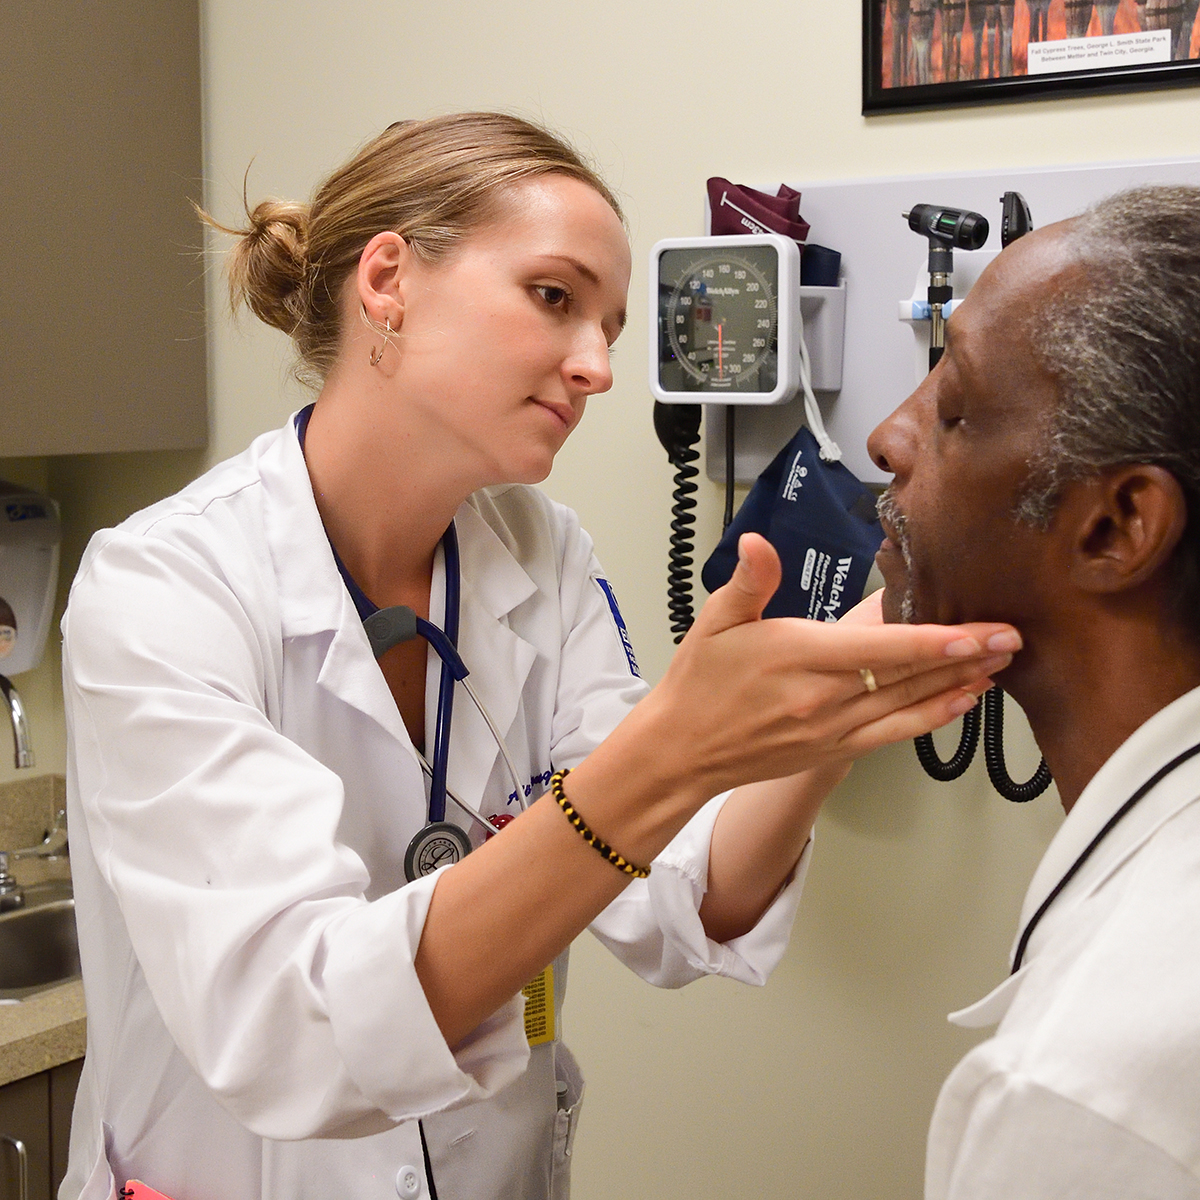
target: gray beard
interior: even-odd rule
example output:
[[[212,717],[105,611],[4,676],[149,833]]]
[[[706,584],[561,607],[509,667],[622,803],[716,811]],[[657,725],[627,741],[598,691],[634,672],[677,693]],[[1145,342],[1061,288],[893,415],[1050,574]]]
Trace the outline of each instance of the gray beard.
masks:
[[[906,570],[906,587],[900,603],[900,616],[903,623],[913,623],[915,604],[912,587],[912,562],[910,541],[907,530],[907,518],[899,509],[895,501],[892,484],[878,498],[877,511],[880,517],[894,533]]]

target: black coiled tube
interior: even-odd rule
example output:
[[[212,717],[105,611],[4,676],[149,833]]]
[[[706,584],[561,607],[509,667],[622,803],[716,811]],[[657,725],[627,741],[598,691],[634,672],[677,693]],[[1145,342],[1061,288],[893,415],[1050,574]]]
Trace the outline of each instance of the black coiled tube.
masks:
[[[674,461],[677,468],[673,498],[668,575],[668,606],[671,628],[675,644],[680,643],[694,621],[693,584],[692,575],[696,500],[693,498],[698,489],[693,481],[700,473],[693,464],[701,457],[693,442],[689,445],[677,447]]]
[[[982,706],[976,706],[964,715],[959,745],[949,761],[943,762],[939,757],[930,734],[913,739],[918,759],[926,773],[936,781],[947,782],[959,778],[972,762],[980,738],[981,708],[985,763],[990,781],[999,794],[1010,801],[1020,803],[1030,801],[1044,792],[1052,781],[1052,776],[1043,757],[1033,776],[1024,783],[1016,783],[1008,774],[1003,745],[1003,690],[997,685],[984,694]]]
[[[938,781],[947,782],[959,778],[971,764],[977,749],[980,733],[980,710],[977,704],[963,715],[961,737],[957,748],[949,760],[944,763],[939,757],[931,734],[921,735],[914,739],[916,753],[921,766],[930,777]]]
[[[989,778],[997,791],[1008,800],[1019,803],[1028,802],[1043,793],[1052,781],[1052,776],[1043,757],[1033,775],[1024,783],[1016,783],[1008,774],[1004,755],[1003,736],[1003,690],[996,685],[984,695],[984,755]]]
[[[653,412],[654,429],[676,471],[673,499],[668,576],[668,608],[674,641],[678,645],[694,622],[692,573],[696,500],[692,499],[698,488],[692,481],[700,474],[694,463],[701,457],[695,447],[699,441],[702,412],[700,404],[680,404],[655,402]]]

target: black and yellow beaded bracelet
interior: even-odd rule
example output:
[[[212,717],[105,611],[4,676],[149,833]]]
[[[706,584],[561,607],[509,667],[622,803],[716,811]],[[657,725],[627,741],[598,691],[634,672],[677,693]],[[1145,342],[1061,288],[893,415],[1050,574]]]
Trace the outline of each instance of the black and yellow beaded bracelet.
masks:
[[[566,817],[587,843],[594,848],[610,863],[625,873],[636,878],[647,878],[651,868],[639,866],[631,862],[601,839],[591,830],[566,796],[564,788],[564,780],[570,769],[564,769],[553,774],[550,780],[551,793]]]

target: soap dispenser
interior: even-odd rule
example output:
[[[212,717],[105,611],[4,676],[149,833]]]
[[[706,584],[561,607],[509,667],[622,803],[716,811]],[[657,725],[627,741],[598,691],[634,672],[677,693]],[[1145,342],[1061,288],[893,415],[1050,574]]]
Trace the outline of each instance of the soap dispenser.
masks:
[[[24,706],[10,678],[37,666],[42,657],[53,611],[57,583],[61,529],[57,504],[51,498],[17,485],[0,480],[0,687],[13,729],[15,767],[33,767],[34,760]]]

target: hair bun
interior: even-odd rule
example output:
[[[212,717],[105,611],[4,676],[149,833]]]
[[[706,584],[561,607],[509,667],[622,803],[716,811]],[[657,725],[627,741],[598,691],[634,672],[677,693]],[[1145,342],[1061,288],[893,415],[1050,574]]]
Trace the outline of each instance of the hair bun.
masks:
[[[262,321],[290,335],[304,319],[307,307],[309,209],[307,205],[277,200],[264,200],[248,213],[249,228],[235,231],[240,238],[232,253],[229,269],[230,295],[235,309],[243,300]]]

